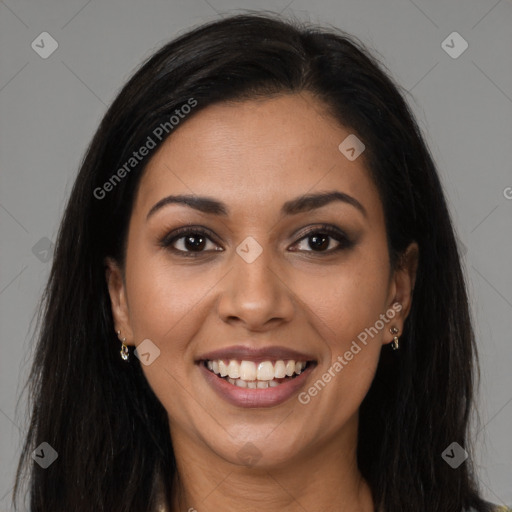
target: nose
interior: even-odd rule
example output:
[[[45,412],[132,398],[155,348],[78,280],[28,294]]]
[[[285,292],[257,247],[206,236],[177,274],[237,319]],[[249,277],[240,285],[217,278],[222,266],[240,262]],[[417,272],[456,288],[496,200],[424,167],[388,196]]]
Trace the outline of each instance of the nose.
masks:
[[[287,323],[293,318],[295,307],[292,290],[288,287],[283,275],[280,275],[279,271],[271,267],[270,250],[264,250],[257,259],[249,263],[237,254],[235,255],[232,269],[226,277],[218,304],[218,314],[223,321],[229,323],[241,323],[247,330],[256,331],[262,331],[281,323]]]

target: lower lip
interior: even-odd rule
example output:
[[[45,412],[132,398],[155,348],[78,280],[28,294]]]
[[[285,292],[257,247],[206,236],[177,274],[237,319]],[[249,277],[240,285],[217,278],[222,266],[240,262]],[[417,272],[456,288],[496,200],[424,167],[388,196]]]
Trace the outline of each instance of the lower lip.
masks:
[[[223,378],[219,377],[205,367],[204,363],[200,362],[199,366],[206,380],[220,397],[233,405],[246,408],[253,408],[270,407],[278,405],[286,401],[298,392],[300,388],[304,386],[315,365],[309,365],[301,374],[274,387],[270,387],[262,389],[244,388],[231,384]]]

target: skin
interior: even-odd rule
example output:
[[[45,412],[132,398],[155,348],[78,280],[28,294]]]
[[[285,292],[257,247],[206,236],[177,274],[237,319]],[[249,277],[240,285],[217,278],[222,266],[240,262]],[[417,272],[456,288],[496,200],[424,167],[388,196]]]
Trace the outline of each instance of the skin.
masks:
[[[418,255],[417,244],[410,245],[399,269],[390,268],[383,209],[378,192],[365,166],[364,155],[350,162],[337,147],[351,132],[329,116],[324,106],[308,92],[206,107],[182,123],[151,159],[141,180],[130,220],[125,269],[109,258],[107,276],[115,325],[130,346],[149,338],[162,352],[152,365],[141,366],[154,392],[167,410],[180,479],[172,510],[300,511],[323,510],[374,512],[371,490],[360,474],[356,460],[358,409],[373,380],[382,346],[393,341],[388,327],[395,326],[401,331],[410,308]],[[257,347],[280,345],[313,354],[317,363],[303,391],[329,370],[336,358],[347,351],[356,337],[396,303],[403,305],[401,311],[372,339],[306,406],[298,402],[297,395],[277,406],[251,409],[237,407],[220,398],[204,379],[195,361],[203,353],[243,343]],[[207,227],[214,235],[196,258],[187,258],[159,245],[159,241],[172,231],[188,224]],[[336,201],[311,211],[281,217],[282,204],[306,193],[335,190],[348,194],[364,205],[366,215],[350,204]],[[197,194],[224,202],[230,213],[225,217],[199,212],[185,205],[169,204],[147,218],[148,213],[162,198],[172,194]],[[332,252],[340,243],[330,237],[328,246],[316,251],[304,230],[318,227],[325,222],[345,231],[354,244]],[[257,240],[263,251],[253,263],[247,263],[235,250],[248,235]],[[259,458],[253,467],[236,454],[250,442],[257,448]],[[181,238],[172,244],[178,250],[194,250]]]

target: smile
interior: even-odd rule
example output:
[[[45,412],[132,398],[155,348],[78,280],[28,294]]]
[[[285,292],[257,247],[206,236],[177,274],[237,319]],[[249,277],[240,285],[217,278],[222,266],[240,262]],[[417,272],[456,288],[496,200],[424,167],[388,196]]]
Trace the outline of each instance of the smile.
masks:
[[[207,360],[203,363],[209,371],[222,378],[232,385],[243,388],[258,389],[265,389],[269,387],[276,387],[290,380],[295,378],[305,370],[308,365],[307,361],[284,360],[255,362],[247,360],[238,361],[233,359],[228,361],[219,360]]]
[[[198,367],[206,382],[216,395],[236,407],[249,408],[261,408],[274,407],[287,401],[298,394],[307,384],[308,379],[317,364],[314,360],[279,359],[275,360],[252,360],[224,358],[225,359],[203,359],[199,362]]]

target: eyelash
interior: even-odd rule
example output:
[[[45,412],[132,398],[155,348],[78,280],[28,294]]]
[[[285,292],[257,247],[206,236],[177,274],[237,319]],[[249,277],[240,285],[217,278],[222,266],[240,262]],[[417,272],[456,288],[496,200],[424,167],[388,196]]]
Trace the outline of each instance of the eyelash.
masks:
[[[213,234],[209,230],[199,227],[187,226],[178,229],[166,235],[159,243],[161,247],[165,248],[182,257],[196,258],[202,256],[206,251],[186,251],[172,247],[176,241],[184,238],[188,235],[204,236],[215,243]],[[341,230],[333,226],[327,224],[323,224],[300,234],[300,238],[293,244],[296,245],[303,240],[308,238],[316,234],[321,234],[326,235],[338,242],[338,246],[333,249],[325,251],[316,251],[312,250],[306,251],[301,251],[321,255],[330,255],[344,249],[348,249],[354,245],[354,242],[347,237]]]

